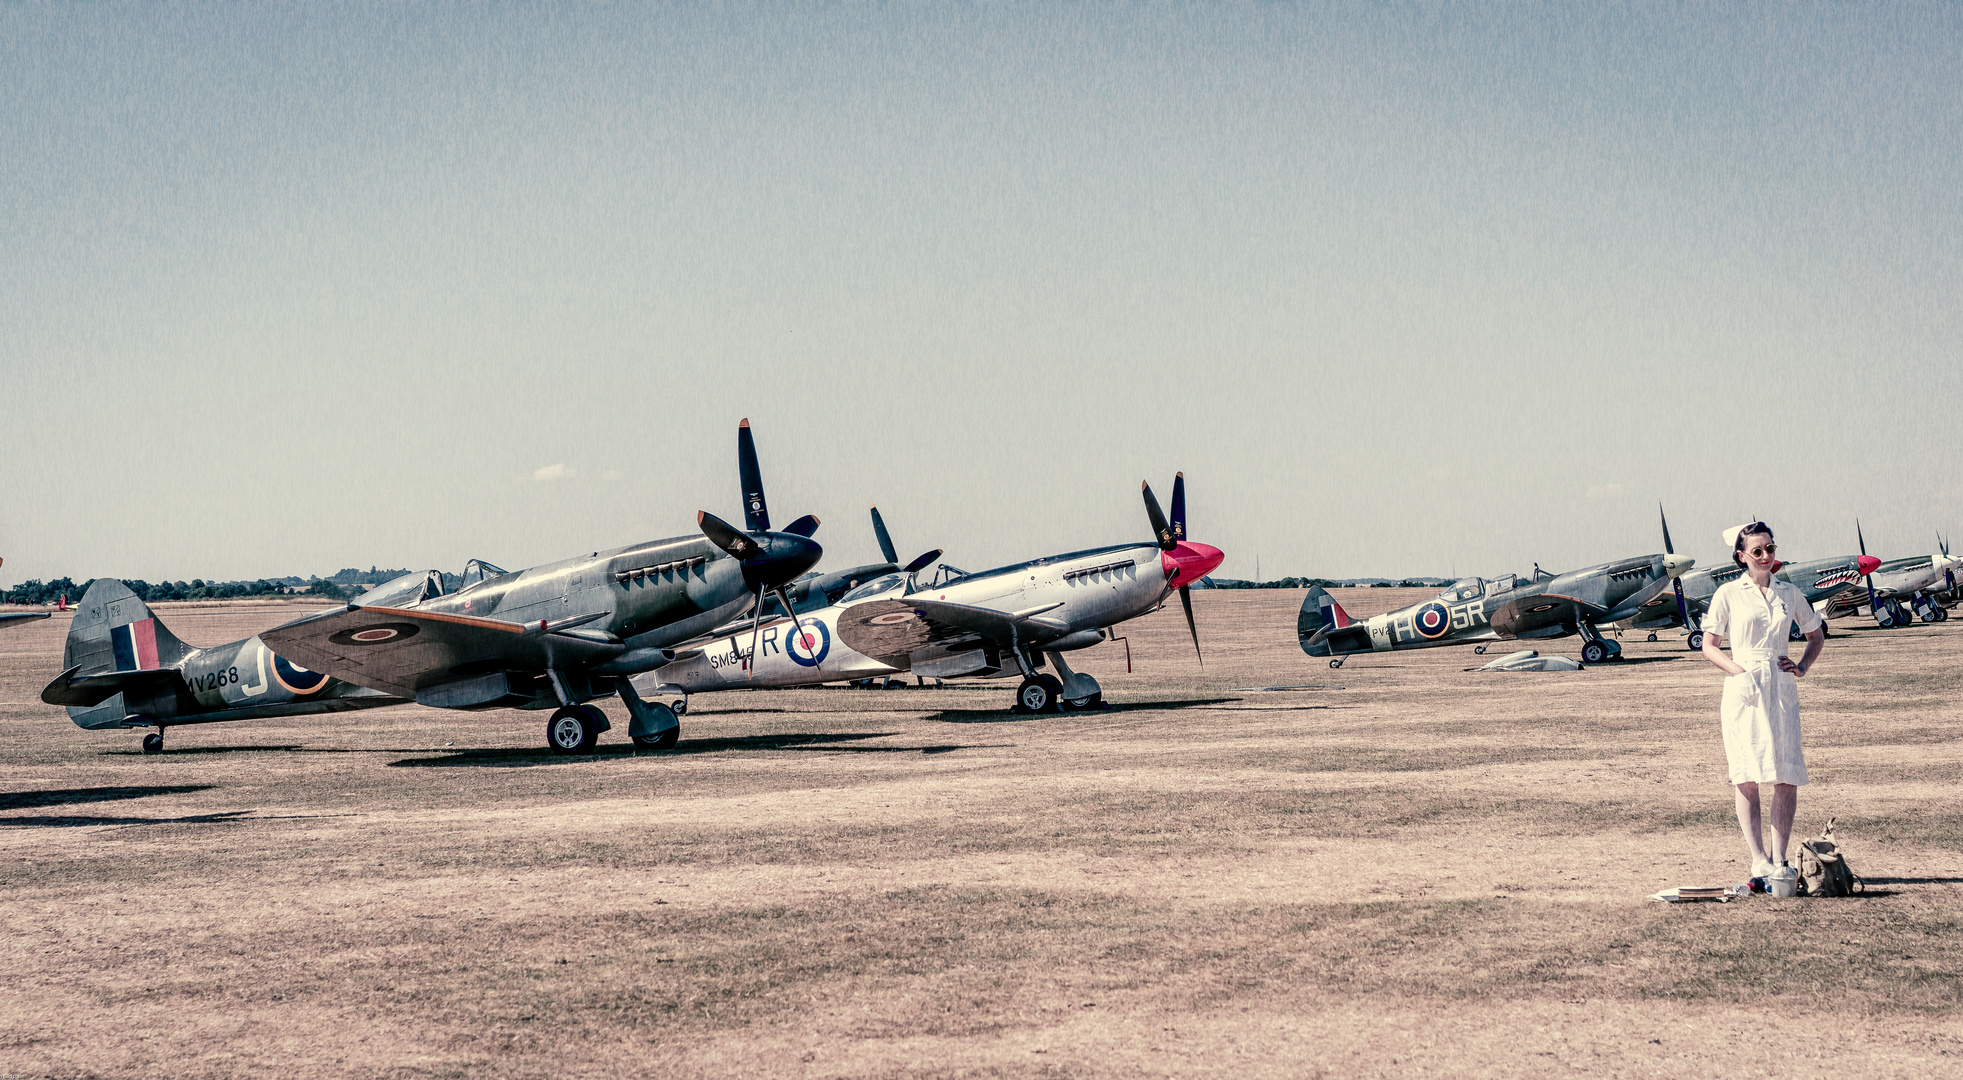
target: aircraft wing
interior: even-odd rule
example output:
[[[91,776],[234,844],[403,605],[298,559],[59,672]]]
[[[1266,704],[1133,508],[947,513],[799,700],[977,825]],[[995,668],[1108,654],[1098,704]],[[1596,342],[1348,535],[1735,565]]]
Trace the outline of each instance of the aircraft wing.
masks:
[[[45,619],[50,617],[51,613],[47,612],[8,612],[0,614],[0,623],[6,623],[34,619]]]
[[[933,646],[951,648],[965,642],[986,640],[1005,647],[1017,643],[1032,645],[1070,631],[1068,625],[1036,614],[1017,614],[963,604],[915,599],[869,601],[844,610],[837,619],[838,634],[848,647],[884,663],[900,661],[896,666],[906,667],[906,658],[916,651]]]
[[[345,681],[413,698],[418,689],[499,670],[540,672],[548,668],[581,665],[611,658],[625,651],[623,646],[595,635],[573,633],[568,626],[591,620],[589,616],[557,623],[523,624],[479,617],[381,607],[341,609],[303,618],[260,634],[261,641],[283,657]]]
[[[1541,593],[1508,601],[1490,616],[1490,624],[1501,636],[1517,638],[1547,637],[1576,633],[1583,615],[1594,617],[1604,613],[1603,609],[1575,598],[1551,593]]]
[[[64,671],[43,689],[40,697],[46,704],[87,708],[98,705],[119,693],[167,688],[184,688],[180,672],[174,668],[116,671],[77,677],[80,665]]]

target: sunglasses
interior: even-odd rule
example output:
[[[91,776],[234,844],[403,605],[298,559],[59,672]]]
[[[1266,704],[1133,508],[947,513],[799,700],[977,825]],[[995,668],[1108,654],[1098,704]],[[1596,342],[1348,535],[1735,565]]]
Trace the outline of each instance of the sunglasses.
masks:
[[[1748,549],[1747,553],[1754,557],[1758,557],[1762,555],[1771,555],[1776,553],[1777,547],[1776,543],[1768,543],[1761,546],[1756,546]]]

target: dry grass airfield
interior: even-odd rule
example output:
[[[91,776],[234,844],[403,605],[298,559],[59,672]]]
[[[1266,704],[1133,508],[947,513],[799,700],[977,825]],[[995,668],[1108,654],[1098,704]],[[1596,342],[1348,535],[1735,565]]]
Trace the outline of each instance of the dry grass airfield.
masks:
[[[558,760],[543,751],[544,713],[457,714],[407,707],[327,718],[174,729],[166,756],[142,756],[136,732],[82,732],[36,697],[58,666],[65,619],[0,629],[0,889],[5,889],[0,1074],[9,1077],[1172,1076],[1963,1075],[1963,717],[1957,706],[1963,622],[1887,632],[1844,621],[1802,691],[1814,784],[1801,792],[1802,833],[1836,813],[1869,897],[1666,907],[1643,899],[1661,887],[1743,877],[1716,727],[1718,677],[1680,642],[1627,640],[1628,663],[1575,673],[1471,674],[1467,648],[1357,658],[1338,673],[1298,651],[1293,627],[1300,591],[1196,593],[1208,666],[1196,666],[1177,605],[1128,626],[1136,675],[1113,644],[1081,654],[1117,708],[1097,715],[1009,716],[1009,681],[927,690],[737,693],[696,697],[677,751],[633,754],[617,724],[595,758]],[[163,618],[194,645],[232,640],[289,617],[266,607],[166,607]],[[1380,588],[1342,597],[1355,614],[1383,610],[1414,595]],[[1310,682],[1344,688],[1260,693],[1232,688]]]

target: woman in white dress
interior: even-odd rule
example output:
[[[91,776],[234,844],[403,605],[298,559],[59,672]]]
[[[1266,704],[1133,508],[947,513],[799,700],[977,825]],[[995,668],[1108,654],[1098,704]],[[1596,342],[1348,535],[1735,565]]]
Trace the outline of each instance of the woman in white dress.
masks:
[[[1780,565],[1771,530],[1762,521],[1726,529],[1724,536],[1747,573],[1717,588],[1703,621],[1705,657],[1726,673],[1721,710],[1721,725],[1737,817],[1751,853],[1753,878],[1797,875],[1785,860],[1796,807],[1797,787],[1807,783],[1798,709],[1797,680],[1810,670],[1824,646],[1823,621],[1791,583],[1772,577]],[[1766,850],[1761,834],[1760,784],[1773,784],[1771,805],[1772,851]],[[1787,656],[1789,629],[1795,622],[1806,637],[1806,649],[1798,663]]]

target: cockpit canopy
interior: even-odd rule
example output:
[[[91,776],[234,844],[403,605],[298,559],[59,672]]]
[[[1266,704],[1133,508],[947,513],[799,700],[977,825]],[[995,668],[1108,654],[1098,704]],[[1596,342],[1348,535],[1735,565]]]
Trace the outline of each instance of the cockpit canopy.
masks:
[[[1508,574],[1488,579],[1471,577],[1455,582],[1436,597],[1440,602],[1453,603],[1465,602],[1512,589],[1518,586],[1518,580],[1515,575]]]
[[[859,585],[844,594],[836,603],[842,604],[851,603],[885,593],[901,586],[905,579],[904,575],[895,573],[880,576]]]
[[[435,569],[405,574],[376,586],[357,597],[354,603],[364,607],[410,607],[428,599],[444,595],[443,574]]]
[[[508,571],[480,559],[473,559],[467,562],[461,575],[458,590],[462,591],[488,580],[505,575]]]

